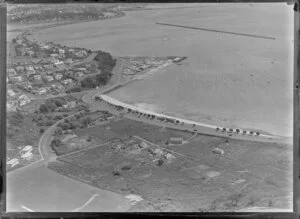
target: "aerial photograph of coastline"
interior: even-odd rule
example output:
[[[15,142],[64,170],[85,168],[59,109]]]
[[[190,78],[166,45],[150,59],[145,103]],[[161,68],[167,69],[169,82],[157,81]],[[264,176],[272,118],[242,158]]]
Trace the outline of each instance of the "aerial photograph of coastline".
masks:
[[[7,91],[6,208],[7,212],[293,212],[293,71],[294,21],[293,6],[285,3],[129,3],[96,4],[69,3],[65,4],[7,4]]]

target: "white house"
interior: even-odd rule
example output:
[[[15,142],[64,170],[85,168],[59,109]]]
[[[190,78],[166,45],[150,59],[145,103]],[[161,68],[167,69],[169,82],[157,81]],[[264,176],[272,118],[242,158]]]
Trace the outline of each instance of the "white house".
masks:
[[[21,106],[26,105],[28,103],[32,101],[24,94],[20,95],[18,98],[20,107]]]
[[[41,88],[37,90],[37,93],[40,95],[46,94],[47,91],[46,88]]]
[[[50,82],[54,80],[53,76],[49,75],[47,75],[46,77],[45,75],[45,80],[48,82]]]
[[[36,80],[41,80],[41,75],[33,75],[33,78]]]
[[[61,82],[66,85],[70,83],[72,83],[72,79],[66,79]]]
[[[223,153],[224,155],[224,151],[222,149],[218,148],[214,148],[213,151],[214,153],[222,155]]]
[[[16,94],[12,89],[9,89],[8,88],[7,93],[10,97],[14,97]]]
[[[25,146],[22,150],[22,152],[29,152],[30,151],[31,152],[33,148],[31,145],[29,145]]]
[[[16,158],[14,158],[10,160],[7,162],[7,165],[11,165],[11,167],[13,167],[19,163],[19,160]]]
[[[10,80],[14,82],[20,82],[24,79],[23,78],[20,74],[19,76],[14,76],[10,77]]]
[[[33,155],[31,151],[29,151],[21,155],[21,158],[26,159],[28,160],[32,158]]]
[[[14,68],[11,68],[7,70],[7,74],[14,75],[16,75],[16,72]]]

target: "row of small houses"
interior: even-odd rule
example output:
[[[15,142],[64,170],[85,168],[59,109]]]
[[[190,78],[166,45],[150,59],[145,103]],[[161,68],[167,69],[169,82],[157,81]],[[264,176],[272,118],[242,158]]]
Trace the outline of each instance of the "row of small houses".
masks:
[[[148,118],[152,120],[156,118],[158,120],[162,122],[167,122],[172,123],[176,125],[184,125],[184,122],[181,122],[178,120],[166,117],[157,117],[154,115],[149,114],[140,112],[136,110],[133,110],[129,108],[127,108],[127,113],[129,113],[137,115],[138,117],[143,116]],[[239,129],[235,129],[218,127],[217,126],[216,131],[231,133],[246,135],[255,135],[257,136],[261,134],[258,132],[241,130]],[[111,103],[105,101],[101,98],[98,96],[96,96],[95,99],[96,100],[103,102],[104,102],[112,107],[116,110],[120,112],[126,109],[123,106],[115,105]],[[191,125],[195,128],[196,126],[197,125],[193,124]],[[194,129],[194,131],[198,131],[195,129]]]

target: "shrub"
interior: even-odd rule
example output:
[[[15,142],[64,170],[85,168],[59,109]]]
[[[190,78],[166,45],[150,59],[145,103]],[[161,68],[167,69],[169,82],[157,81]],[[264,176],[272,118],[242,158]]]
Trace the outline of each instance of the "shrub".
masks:
[[[161,166],[164,162],[164,161],[160,159],[159,161],[158,159],[157,166]]]
[[[115,170],[111,173],[115,176],[120,176],[121,175],[119,171],[117,170]]]
[[[130,170],[132,167],[129,165],[125,165],[121,167],[122,172],[123,171]]]

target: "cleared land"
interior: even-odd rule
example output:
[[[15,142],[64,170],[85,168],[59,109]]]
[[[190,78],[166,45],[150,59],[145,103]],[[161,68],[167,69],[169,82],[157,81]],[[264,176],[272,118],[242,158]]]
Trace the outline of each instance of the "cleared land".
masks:
[[[140,195],[144,200],[133,206],[132,211],[228,211],[237,210],[248,207],[291,208],[292,196],[291,178],[292,180],[291,162],[285,158],[292,156],[292,148],[287,145],[230,140],[223,138],[198,135],[191,138],[193,134],[158,127],[124,119],[101,126],[89,128],[87,132],[79,132],[82,136],[95,133],[107,133],[109,143],[58,158],[57,162],[49,164],[49,168],[80,181],[105,189],[111,190],[125,195],[132,194]],[[165,145],[166,141],[170,140],[170,137],[183,137],[183,144],[173,145]],[[215,147],[223,150],[224,154],[213,153]],[[123,138],[118,140],[114,137]]]

